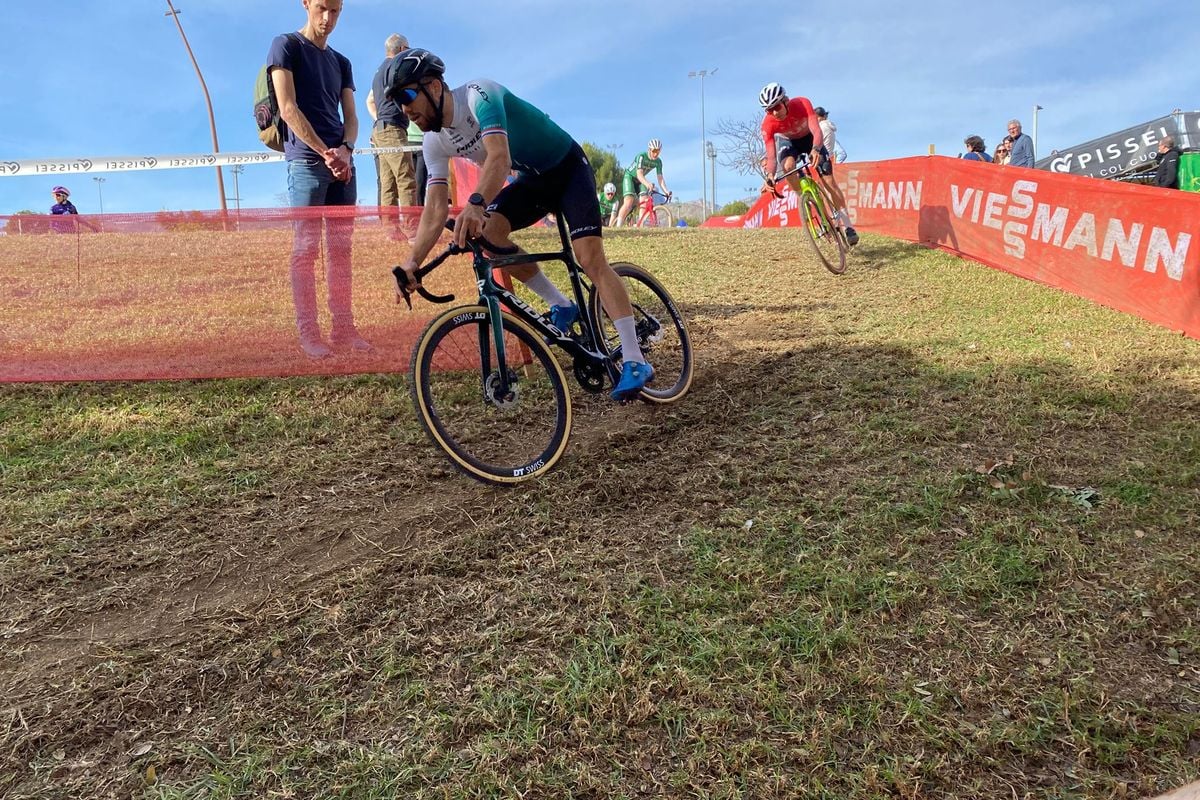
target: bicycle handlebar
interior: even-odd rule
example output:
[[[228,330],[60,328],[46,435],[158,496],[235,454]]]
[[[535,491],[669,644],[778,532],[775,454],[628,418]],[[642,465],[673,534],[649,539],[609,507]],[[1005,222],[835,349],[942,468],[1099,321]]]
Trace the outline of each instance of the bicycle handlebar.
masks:
[[[415,271],[412,277],[399,265],[393,267],[392,272],[397,282],[398,288],[408,308],[412,309],[411,295],[414,291],[429,302],[443,304],[455,300],[455,294],[438,295],[431,292],[419,283],[422,278],[438,267],[449,257],[467,253],[473,253],[478,256],[482,256],[482,251],[486,250],[497,255],[511,255],[517,253],[520,248],[495,246],[482,237],[467,240],[467,248],[459,247],[453,242],[437,257]],[[455,228],[455,219],[448,219],[445,224],[446,229],[453,232]],[[412,286],[413,279],[418,282],[417,286]]]
[[[794,168],[784,173],[777,178],[773,179],[764,176],[764,179],[770,187],[771,192],[777,199],[782,199],[783,195],[779,191],[775,189],[775,185],[793,175],[799,174],[806,175],[810,173],[812,167],[812,163],[805,153],[797,159],[797,163]]]

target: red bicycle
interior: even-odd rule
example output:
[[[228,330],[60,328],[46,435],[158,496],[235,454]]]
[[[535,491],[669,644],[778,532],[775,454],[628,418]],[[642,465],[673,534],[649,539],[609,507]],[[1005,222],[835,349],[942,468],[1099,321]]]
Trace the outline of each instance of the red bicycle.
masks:
[[[639,204],[630,212],[625,221],[625,226],[668,228],[674,227],[674,213],[665,205],[670,202],[672,195],[665,195],[655,189],[644,196]],[[662,199],[662,204],[656,204],[655,196]]]

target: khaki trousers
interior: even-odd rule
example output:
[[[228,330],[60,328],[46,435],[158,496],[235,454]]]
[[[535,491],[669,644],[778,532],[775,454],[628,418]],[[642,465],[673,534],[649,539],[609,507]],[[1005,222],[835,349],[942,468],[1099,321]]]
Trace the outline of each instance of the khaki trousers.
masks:
[[[380,201],[382,206],[415,206],[415,187],[413,159],[411,153],[379,153],[379,173],[381,193]],[[407,129],[385,123],[377,126],[373,131],[372,142],[377,147],[402,147],[408,144]]]

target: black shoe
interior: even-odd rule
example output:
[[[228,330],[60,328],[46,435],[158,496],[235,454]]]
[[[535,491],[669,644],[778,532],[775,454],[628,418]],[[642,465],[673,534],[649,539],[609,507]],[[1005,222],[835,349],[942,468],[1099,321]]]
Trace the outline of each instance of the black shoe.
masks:
[[[845,229],[845,234],[847,242],[851,246],[858,245],[859,237],[854,228],[847,226]]]

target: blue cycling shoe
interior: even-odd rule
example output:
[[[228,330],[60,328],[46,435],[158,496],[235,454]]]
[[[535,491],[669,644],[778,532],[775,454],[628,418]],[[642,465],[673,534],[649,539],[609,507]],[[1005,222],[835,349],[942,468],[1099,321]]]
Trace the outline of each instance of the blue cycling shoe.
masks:
[[[549,317],[550,323],[564,333],[570,333],[570,327],[579,317],[579,307],[573,302],[567,305],[555,305],[550,307],[549,312]]]
[[[654,369],[647,363],[626,361],[623,365],[621,379],[612,392],[611,397],[614,401],[623,402],[634,399],[637,395],[654,377]]]

